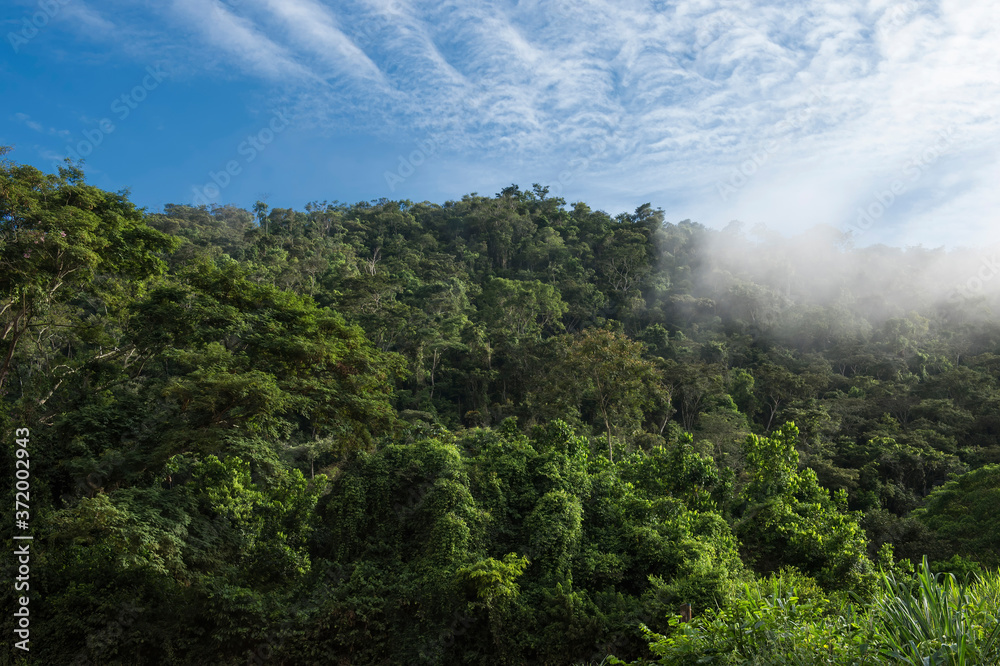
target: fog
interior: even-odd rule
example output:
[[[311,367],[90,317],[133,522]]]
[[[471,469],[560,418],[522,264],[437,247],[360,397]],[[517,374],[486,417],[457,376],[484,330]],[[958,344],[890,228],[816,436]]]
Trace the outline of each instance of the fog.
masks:
[[[705,233],[697,251],[701,261],[693,276],[695,293],[714,298],[718,315],[742,320],[758,328],[787,325],[790,313],[806,314],[812,306],[823,306],[843,315],[831,325],[878,326],[892,318],[902,318],[915,314],[925,317],[982,321],[995,312],[1000,294],[1000,246],[952,249],[917,247],[900,248],[881,245],[857,247],[851,235],[831,227],[816,226],[796,235],[784,235],[760,225],[750,229],[735,221],[723,230]]]

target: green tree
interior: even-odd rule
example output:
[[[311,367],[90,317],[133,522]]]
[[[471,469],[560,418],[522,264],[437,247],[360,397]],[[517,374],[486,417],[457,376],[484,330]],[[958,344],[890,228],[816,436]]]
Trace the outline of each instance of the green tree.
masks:
[[[127,199],[127,192],[112,194],[85,183],[83,172],[72,166],[60,167],[58,175],[45,174],[34,168],[3,159],[0,163],[0,324],[2,331],[0,353],[0,392],[4,391],[15,353],[26,333],[57,304],[79,298],[84,291],[110,299],[131,280],[139,282],[164,270],[165,264],[156,254],[175,248],[177,241],[145,225],[143,213]],[[0,159],[8,152],[8,148],[0,148]]]
[[[553,398],[578,409],[584,400],[593,401],[596,420],[603,426],[609,449],[609,460],[614,460],[612,434],[623,430],[631,435],[640,430],[645,413],[665,400],[661,374],[653,362],[643,358],[644,346],[620,333],[602,329],[587,329],[579,334],[563,339],[564,351],[548,385],[557,392]]]
[[[988,465],[957,477],[936,489],[926,499],[924,505],[911,514],[930,528],[934,536],[946,545],[949,552],[969,558],[991,568],[1000,566],[1000,528],[997,524],[996,517],[1000,511],[1000,465]]]
[[[859,515],[846,512],[847,499],[845,491],[839,491],[834,499],[819,485],[812,469],[797,471],[798,455],[796,449],[799,433],[794,423],[786,423],[770,437],[748,435],[744,450],[747,479],[740,496],[748,503],[734,529],[743,543],[743,551],[761,572],[771,573],[783,566],[795,566],[827,587],[859,590],[873,584],[871,563],[867,556],[867,546]]]

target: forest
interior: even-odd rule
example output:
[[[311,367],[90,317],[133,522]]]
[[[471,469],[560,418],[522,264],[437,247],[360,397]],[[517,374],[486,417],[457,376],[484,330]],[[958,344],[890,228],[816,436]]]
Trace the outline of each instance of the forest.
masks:
[[[31,651],[16,649],[18,617],[4,612],[3,653],[11,664],[987,664],[1000,662],[1000,291],[982,275],[982,251],[862,246],[835,229],[814,228],[792,237],[737,223],[715,230],[689,220],[670,222],[650,203],[616,216],[553,196],[541,184],[446,202],[311,202],[303,208],[168,205],[156,213],[137,208],[128,191],[108,192],[87,183],[80,163],[47,173],[4,157],[0,154],[0,422],[5,451],[0,468],[13,533],[18,470],[30,470],[31,589],[4,584],[4,609],[30,598]],[[17,558],[3,558],[5,581],[17,580]]]

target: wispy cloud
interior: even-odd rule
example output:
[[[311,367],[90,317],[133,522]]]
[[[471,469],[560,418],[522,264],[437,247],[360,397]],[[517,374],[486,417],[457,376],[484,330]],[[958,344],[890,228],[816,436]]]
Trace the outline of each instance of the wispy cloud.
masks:
[[[115,23],[96,9],[81,2],[72,2],[64,5],[60,18],[73,22],[77,30],[86,31],[96,35],[113,35],[117,28]]]
[[[24,125],[37,132],[44,132],[43,126],[38,122],[31,120],[29,115],[22,113],[17,113],[13,115],[15,119],[23,123]]]
[[[296,116],[316,130],[398,133],[431,138],[445,152],[531,170],[562,164],[598,139],[606,147],[577,180],[581,199],[588,187],[614,201],[661,204],[673,219],[688,217],[719,226],[734,218],[785,228],[820,222],[847,229],[855,213],[943,129],[956,126],[956,141],[870,233],[870,238],[908,223],[902,238],[939,238],[929,227],[951,220],[978,234],[983,216],[996,209],[995,180],[1000,143],[996,111],[1000,100],[1000,7],[992,0],[838,0],[831,2],[736,0],[587,0],[580,2],[449,0],[323,0],[172,0],[155,14],[170,21],[152,43],[177,58],[184,47],[198,64],[215,63],[274,87],[276,101],[296,101]],[[735,195],[722,202],[716,188],[769,138],[782,141]],[[135,35],[153,29],[132,12],[122,29]]]
[[[272,40],[265,32],[266,26],[257,26],[249,19],[239,16],[218,0],[174,0],[171,8],[179,20],[189,25],[191,30],[200,36],[207,47],[217,49],[229,56],[231,62],[251,74],[259,75],[273,81],[293,81],[306,83],[316,80],[316,75],[305,65],[299,62],[290,50]]]
[[[33,119],[27,114],[19,112],[13,115],[13,118],[33,131],[51,136],[63,138],[68,138],[71,133],[67,130],[47,126]]]
[[[379,92],[385,92],[385,79],[379,67],[339,29],[337,20],[328,8],[315,0],[263,0],[263,6],[285,26],[288,39],[293,40],[303,48],[315,55],[320,65],[332,67],[335,73],[339,76],[347,73],[370,80]]]

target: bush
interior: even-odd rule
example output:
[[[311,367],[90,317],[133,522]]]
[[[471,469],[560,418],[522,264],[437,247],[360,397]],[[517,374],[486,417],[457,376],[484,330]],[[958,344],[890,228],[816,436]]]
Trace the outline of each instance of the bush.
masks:
[[[1000,601],[1000,574],[971,575],[968,584],[949,574],[932,574],[926,559],[912,578],[884,572],[874,600],[864,604],[841,597],[826,598],[814,582],[791,569],[744,586],[741,596],[726,605],[683,624],[677,616],[670,618],[670,632],[663,636],[643,627],[658,664],[912,664],[916,666],[1000,663],[1000,624],[995,613]]]

